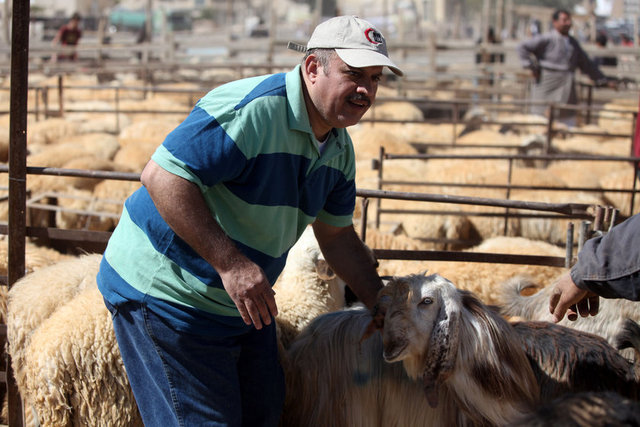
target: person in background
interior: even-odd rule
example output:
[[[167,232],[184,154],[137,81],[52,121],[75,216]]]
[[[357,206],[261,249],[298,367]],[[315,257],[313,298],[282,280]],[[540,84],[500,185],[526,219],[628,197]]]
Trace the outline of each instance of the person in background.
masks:
[[[599,54],[594,56],[593,60],[596,65],[601,66],[606,66],[613,67],[617,66],[617,59],[615,56],[605,55],[603,51],[602,55]],[[599,31],[596,36],[595,41],[596,46],[600,49],[605,50],[608,42],[608,38],[605,32]]]
[[[590,59],[577,40],[569,34],[572,24],[571,14],[563,9],[557,9],[552,16],[552,30],[519,43],[517,47],[517,52],[523,67],[531,70],[535,82],[532,88],[532,100],[548,103],[577,104],[577,96],[575,78],[576,68],[588,75],[597,86],[608,86],[613,88],[617,86],[615,79],[609,79],[601,71],[595,62]],[[558,119],[570,125],[575,125],[575,111],[565,109],[558,112]],[[548,105],[541,103],[537,103],[530,108],[533,114],[545,115]]]
[[[498,62],[503,63],[504,61],[504,53],[497,53],[477,52],[475,60],[476,64],[485,63],[494,63]],[[489,27],[487,31],[486,38],[479,38],[476,43],[478,45],[482,45],[483,43],[490,44],[500,44],[500,40],[498,40],[495,34],[495,31],[493,27]]]
[[[338,16],[318,25],[306,46],[293,47],[305,54],[301,64],[288,72],[243,79],[217,87],[200,99],[188,117],[164,139],[141,174],[142,187],[126,200],[120,221],[109,240],[96,281],[113,319],[114,330],[132,390],[146,426],[277,426],[284,401],[284,377],[279,361],[275,321],[278,311],[272,286],[284,267],[288,252],[310,223],[327,262],[370,310],[374,310],[378,290],[383,286],[374,259],[353,228],[352,217],[355,205],[355,152],[346,128],[356,124],[374,102],[384,66],[400,76],[404,73],[389,59],[384,36],[370,23],[354,16]]]
[[[77,46],[82,35],[82,31],[80,27],[81,15],[76,12],[71,17],[67,24],[63,25],[58,31],[51,43],[55,46],[59,45],[64,46]],[[70,60],[75,61],[77,58],[77,53],[74,49],[72,53],[54,54],[52,58],[53,63],[59,60]]]
[[[604,235],[587,240],[578,256],[578,260],[571,270],[560,278],[554,286],[550,300],[549,309],[555,322],[561,321],[566,312],[570,320],[575,320],[578,314],[583,317],[597,314],[599,306],[599,297],[610,298],[623,298],[635,301],[640,301],[640,214],[636,214],[617,225]]]
[[[629,47],[633,47],[634,45],[633,40],[625,33],[621,33],[620,36],[621,42],[620,40],[621,46]]]

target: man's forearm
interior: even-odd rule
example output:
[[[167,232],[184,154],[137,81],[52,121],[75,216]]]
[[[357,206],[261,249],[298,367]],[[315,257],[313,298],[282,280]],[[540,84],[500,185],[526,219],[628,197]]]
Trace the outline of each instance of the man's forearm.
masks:
[[[316,237],[325,258],[334,271],[349,285],[359,299],[370,309],[375,305],[378,291],[382,286],[382,282],[376,271],[377,262],[370,251],[359,238],[352,227],[338,228],[333,227],[317,222],[313,224]]]
[[[211,214],[198,187],[194,184],[159,167],[155,162],[151,161],[145,168],[141,177],[142,184],[146,187],[160,214],[173,231],[219,272],[226,271],[233,260],[242,255]]]

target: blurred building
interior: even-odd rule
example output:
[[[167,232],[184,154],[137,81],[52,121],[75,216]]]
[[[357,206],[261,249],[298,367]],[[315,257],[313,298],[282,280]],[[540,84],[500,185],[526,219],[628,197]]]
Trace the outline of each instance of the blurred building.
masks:
[[[640,14],[640,0],[613,0],[612,4],[611,13],[611,18],[616,19],[621,19],[628,18],[634,16],[638,17]]]
[[[75,12],[79,12],[83,17],[94,16],[100,16],[103,11],[113,6],[117,0],[31,0],[31,9],[34,14],[47,17],[68,18]]]

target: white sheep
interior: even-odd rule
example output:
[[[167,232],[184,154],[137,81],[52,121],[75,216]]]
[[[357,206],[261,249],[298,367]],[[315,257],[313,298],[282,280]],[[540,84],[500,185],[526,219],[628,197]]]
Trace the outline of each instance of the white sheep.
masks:
[[[503,315],[515,317],[526,320],[554,321],[549,311],[549,302],[553,286],[545,286],[536,293],[526,296],[521,293],[540,286],[529,278],[521,276],[516,276],[503,282],[497,289],[497,302]],[[640,322],[640,303],[624,299],[615,299],[599,298],[599,312],[596,316],[578,317],[575,321],[571,321],[565,316],[558,324],[578,330],[595,334],[604,338],[614,347],[617,343],[616,338],[622,331],[626,319],[631,319]],[[626,350],[622,353],[629,358],[633,357],[632,351]]]
[[[143,426],[125,371],[113,329],[110,313],[106,310],[103,299],[94,282],[72,298],[60,304],[56,311],[34,331],[26,351],[25,364],[21,369],[26,370],[24,395],[37,413],[40,424],[46,426],[76,426],[85,425],[108,426]]]
[[[279,313],[276,319],[280,334],[281,343],[286,348],[295,335],[314,318],[321,314],[340,309],[345,306],[345,282],[334,273],[324,258],[319,247],[311,226],[308,226],[294,246],[290,250],[284,269],[274,285],[275,297]]]
[[[43,268],[25,276],[12,287],[8,299],[8,351],[11,356],[18,388],[28,407],[33,408],[41,424],[54,426],[73,425],[133,426],[142,425],[122,363],[109,313],[103,301],[95,280],[101,256],[93,254],[71,259]],[[276,287],[276,298],[279,310],[277,320],[283,342],[290,340],[315,315],[344,307],[344,283],[331,272],[322,257],[310,227],[290,252],[287,265]],[[286,371],[286,359],[283,364]]]
[[[500,264],[473,262],[445,261],[415,261],[381,260],[378,271],[382,275],[401,275],[403,271],[419,271],[427,268],[431,271],[446,277],[460,288],[474,292],[484,302],[488,304],[495,304],[499,302],[498,286],[503,282],[514,276],[525,276],[542,285],[550,283],[562,274],[564,268],[542,265]],[[485,240],[480,244],[463,252],[504,254],[511,255],[530,255],[564,257],[566,250],[543,241],[532,240],[520,237],[494,237]]]

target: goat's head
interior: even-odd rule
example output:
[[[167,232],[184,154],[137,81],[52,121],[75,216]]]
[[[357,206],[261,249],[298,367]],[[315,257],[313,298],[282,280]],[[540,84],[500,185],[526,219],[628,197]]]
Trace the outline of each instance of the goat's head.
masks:
[[[426,395],[430,405],[437,406],[437,387],[450,376],[453,370],[459,342],[459,323],[462,307],[461,297],[453,284],[441,276],[435,275],[414,275],[395,278],[381,290],[378,296],[380,311],[384,313],[383,334],[384,359],[388,362],[403,361],[407,374],[415,378],[422,378]]]

